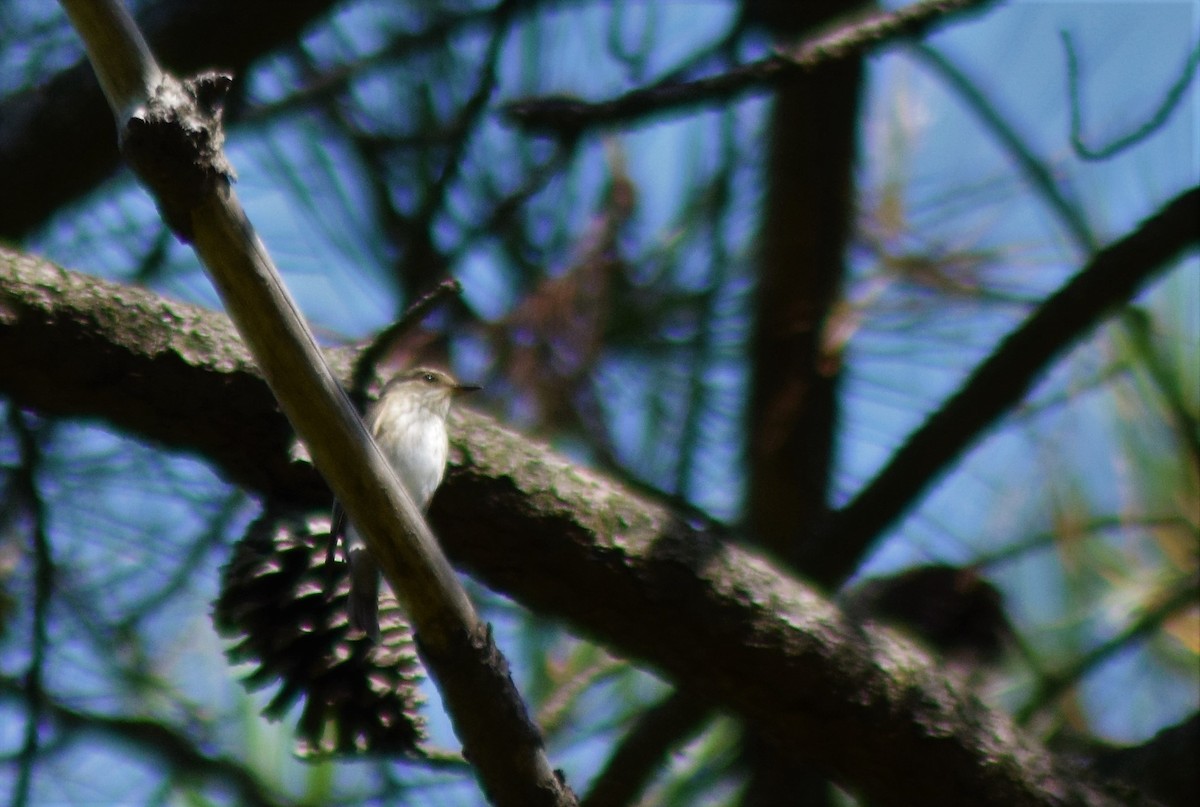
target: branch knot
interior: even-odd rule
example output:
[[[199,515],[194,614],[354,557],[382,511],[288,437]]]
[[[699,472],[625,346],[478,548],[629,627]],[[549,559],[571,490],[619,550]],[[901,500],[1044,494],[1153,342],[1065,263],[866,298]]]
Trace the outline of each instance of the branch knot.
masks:
[[[208,194],[225,192],[237,175],[223,153],[222,102],[232,82],[230,75],[214,72],[207,72],[184,80],[165,74],[144,105],[134,110],[124,125],[120,138],[122,154],[154,195],[164,219],[179,238],[186,243],[192,240],[191,212]]]

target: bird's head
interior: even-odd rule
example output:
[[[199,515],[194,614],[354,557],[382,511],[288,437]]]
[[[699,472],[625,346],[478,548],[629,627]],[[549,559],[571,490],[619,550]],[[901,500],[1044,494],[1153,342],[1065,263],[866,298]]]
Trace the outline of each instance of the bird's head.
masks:
[[[464,394],[478,390],[479,386],[459,383],[452,375],[442,370],[421,367],[399,373],[387,382],[381,393],[380,401],[397,395],[419,406],[426,407],[444,416],[448,412],[453,399]]]

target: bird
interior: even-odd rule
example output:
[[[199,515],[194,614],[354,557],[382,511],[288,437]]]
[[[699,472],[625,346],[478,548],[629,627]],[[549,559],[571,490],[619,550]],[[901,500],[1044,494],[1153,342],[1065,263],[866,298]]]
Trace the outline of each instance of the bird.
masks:
[[[425,511],[444,476],[449,450],[446,420],[455,397],[480,389],[479,386],[459,383],[453,376],[442,370],[420,367],[397,374],[385,384],[378,399],[368,410],[366,423],[382,453],[420,511]],[[377,640],[379,635],[378,616],[380,572],[352,522],[347,525],[345,546],[351,579],[348,608],[351,627]]]

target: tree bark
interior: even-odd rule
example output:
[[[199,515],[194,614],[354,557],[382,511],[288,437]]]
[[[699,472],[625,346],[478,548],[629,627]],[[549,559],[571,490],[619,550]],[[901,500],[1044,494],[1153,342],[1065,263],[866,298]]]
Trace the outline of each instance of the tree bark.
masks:
[[[654,668],[680,685],[758,724],[781,751],[879,803],[1045,805],[1118,803],[958,687],[917,648],[884,629],[852,624],[817,592],[735,545],[718,525],[698,522],[595,473],[580,468],[476,413],[465,411],[454,417],[452,469],[431,507],[431,520],[452,559],[486,584]],[[0,251],[0,387],[20,405],[104,420],[124,430],[201,454],[234,480],[257,480],[259,490],[280,491],[289,480],[310,491],[321,488],[287,457],[287,428],[224,316],[58,269],[36,260]],[[162,407],[179,417],[195,417],[227,425],[229,433],[164,417]],[[262,386],[260,394],[222,395],[223,389]],[[38,362],[25,361],[34,343],[45,343]],[[205,413],[184,402],[197,399],[213,402]],[[249,438],[262,429],[274,436],[268,440]]]

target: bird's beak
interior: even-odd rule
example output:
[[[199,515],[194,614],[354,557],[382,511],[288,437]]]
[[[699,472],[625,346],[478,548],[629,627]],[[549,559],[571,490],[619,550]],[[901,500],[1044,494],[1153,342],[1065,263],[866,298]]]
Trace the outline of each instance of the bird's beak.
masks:
[[[452,394],[456,397],[480,390],[483,388],[478,385],[464,384],[458,384],[452,388]]]

